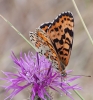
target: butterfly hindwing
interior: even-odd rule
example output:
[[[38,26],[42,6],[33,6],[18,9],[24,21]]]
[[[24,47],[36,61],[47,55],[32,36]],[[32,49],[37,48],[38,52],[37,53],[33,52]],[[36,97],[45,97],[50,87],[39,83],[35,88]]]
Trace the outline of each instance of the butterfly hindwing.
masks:
[[[29,36],[30,34],[30,39],[32,44],[36,47],[39,54],[41,55],[45,55],[47,59],[48,58],[52,63],[52,67],[53,65],[56,69],[58,66],[58,58],[56,57],[56,53],[49,39],[49,37],[48,39],[45,33],[42,29],[37,29],[35,33],[31,32],[30,32]]]

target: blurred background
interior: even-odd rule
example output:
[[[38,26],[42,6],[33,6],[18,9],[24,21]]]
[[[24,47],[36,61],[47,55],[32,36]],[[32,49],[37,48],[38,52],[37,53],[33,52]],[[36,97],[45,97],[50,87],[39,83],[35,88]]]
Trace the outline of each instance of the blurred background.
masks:
[[[29,41],[29,31],[33,31],[34,32],[37,27],[42,23],[52,21],[56,16],[62,12],[66,11],[70,11],[73,13],[75,22],[74,33],[74,41],[73,48],[69,63],[67,68],[65,69],[73,69],[73,73],[72,74],[76,75],[80,75],[84,74],[85,75],[89,75],[93,76],[93,46],[90,41],[84,29],[71,0],[0,0],[0,14],[2,15],[14,25]],[[13,67],[14,65],[10,57],[11,51],[14,51],[15,55],[19,56],[20,51],[24,52],[33,51],[33,50],[29,44],[25,41],[1,18],[0,19],[0,71],[1,70],[6,71],[16,72],[16,71]],[[93,0],[75,0],[81,14],[90,33],[93,39]],[[78,83],[82,88],[82,90],[78,92],[86,99],[84,100],[93,100],[93,77],[89,78],[87,77],[83,77],[73,83],[71,84]],[[29,94],[28,90],[25,90],[16,96],[13,100],[23,100],[28,98]],[[53,100],[71,100],[65,95],[61,96],[55,92],[52,92],[53,98]],[[0,100],[4,100],[5,96],[5,92],[3,88],[0,87]],[[80,98],[72,91],[71,90],[73,98],[76,100],[80,100]],[[0,72],[0,77],[4,77],[4,76],[1,71]],[[0,80],[0,85],[1,85],[5,82]]]

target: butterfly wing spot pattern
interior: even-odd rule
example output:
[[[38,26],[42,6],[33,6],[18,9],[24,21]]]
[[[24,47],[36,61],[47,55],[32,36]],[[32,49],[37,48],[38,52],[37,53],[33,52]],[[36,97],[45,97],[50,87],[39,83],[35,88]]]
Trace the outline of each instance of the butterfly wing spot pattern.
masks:
[[[38,51],[41,55],[45,55],[47,59],[48,58],[51,61],[53,66],[60,70],[60,72],[64,74],[65,76],[65,68],[68,64],[71,53],[73,41],[74,34],[73,31],[74,23],[74,19],[72,13],[68,11],[69,12],[64,12],[60,14],[57,18],[52,21],[54,22],[50,22],[42,24],[36,31],[35,33],[30,33],[30,39],[33,44],[38,50]]]

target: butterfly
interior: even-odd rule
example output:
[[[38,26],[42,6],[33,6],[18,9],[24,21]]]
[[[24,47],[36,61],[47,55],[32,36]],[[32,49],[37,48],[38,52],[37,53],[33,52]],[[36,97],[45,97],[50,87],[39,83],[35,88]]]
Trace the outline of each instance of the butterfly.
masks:
[[[36,47],[38,52],[39,52],[40,55],[45,55],[47,59],[52,62],[52,66],[59,70],[62,74],[64,76],[68,75],[67,74],[65,70],[65,69],[68,64],[71,53],[73,42],[74,33],[73,30],[74,24],[74,20],[73,16],[71,12],[67,11],[68,12],[64,12],[58,15],[59,16],[52,21],[54,22],[47,22],[39,26],[34,33],[32,32],[31,31],[29,35],[30,37],[31,43]]]

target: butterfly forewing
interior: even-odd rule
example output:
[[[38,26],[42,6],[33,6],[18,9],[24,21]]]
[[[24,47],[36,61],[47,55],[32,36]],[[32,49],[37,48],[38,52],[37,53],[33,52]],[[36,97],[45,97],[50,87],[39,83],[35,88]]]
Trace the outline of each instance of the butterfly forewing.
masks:
[[[48,36],[49,36],[52,43],[58,55],[58,58],[59,56],[61,62],[66,66],[67,66],[70,56],[73,42],[73,32],[74,20],[72,14],[69,12],[65,12],[61,14],[52,22],[52,23],[49,27],[48,31],[47,32]]]
[[[46,33],[48,29],[51,24],[50,22],[47,22],[41,25],[40,26],[39,28],[45,31]]]

